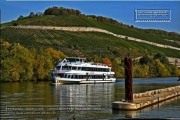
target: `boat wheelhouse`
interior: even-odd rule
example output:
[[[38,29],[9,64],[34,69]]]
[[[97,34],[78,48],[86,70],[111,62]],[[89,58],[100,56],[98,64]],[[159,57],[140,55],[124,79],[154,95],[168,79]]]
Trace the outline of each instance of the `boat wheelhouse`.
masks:
[[[116,80],[116,78],[114,78],[114,74],[116,74],[112,71],[110,66],[106,64],[90,62],[86,62],[86,58],[70,57],[68,58],[66,58],[62,61],[57,64],[56,69],[52,70],[51,71],[51,79],[53,84],[64,83],[100,83],[111,82],[115,82]]]

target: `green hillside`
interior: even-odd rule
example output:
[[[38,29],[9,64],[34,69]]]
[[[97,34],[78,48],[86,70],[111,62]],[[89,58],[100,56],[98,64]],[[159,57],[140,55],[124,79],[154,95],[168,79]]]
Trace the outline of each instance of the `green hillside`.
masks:
[[[146,30],[140,29],[133,26],[126,25],[110,18],[102,17],[103,16],[85,15],[78,10],[69,9],[60,7],[54,7],[46,9],[43,14],[34,14],[32,11],[28,17],[20,16],[18,19],[11,22],[2,24],[3,29],[1,31],[3,40],[7,41],[11,43],[19,43],[26,47],[37,47],[37,48],[41,47],[45,48],[48,47],[52,47],[58,50],[62,50],[65,53],[70,56],[76,56],[80,55],[74,50],[78,50],[85,56],[94,55],[94,54],[111,56],[116,57],[122,57],[128,54],[134,56],[132,57],[137,57],[142,55],[148,52],[150,54],[154,54],[158,52],[166,54],[168,56],[176,57],[180,58],[180,52],[176,50],[159,48],[154,46],[136,42],[128,41],[125,39],[117,38],[111,35],[103,34],[104,33],[91,32],[87,33],[83,32],[69,32],[50,30],[18,29],[5,27],[8,26],[26,25],[35,26],[69,26],[90,27],[94,27],[103,29],[109,31],[113,33],[127,36],[141,39],[156,43],[173,46],[174,47],[180,48],[180,35],[176,33],[172,32],[168,32],[161,30],[151,30],[153,29]]]
[[[35,15],[32,11],[28,17],[20,16],[18,19],[11,22],[2,24],[1,33],[1,41],[0,39],[2,55],[1,56],[1,69],[0,73],[2,77],[2,81],[17,81],[21,80],[25,81],[32,80],[45,80],[51,77],[50,76],[49,72],[54,66],[58,60],[66,57],[67,56],[71,56],[86,57],[90,61],[107,63],[112,65],[112,70],[115,71],[115,78],[124,77],[123,60],[125,56],[129,56],[132,58],[143,57],[139,60],[133,60],[133,73],[134,77],[155,77],[180,76],[180,70],[174,65],[170,65],[166,57],[173,57],[180,58],[180,51],[178,50],[163,48],[143,43],[128,40],[127,38],[121,38],[113,36],[113,35],[100,32],[78,32],[80,31],[73,32],[60,30],[56,30],[54,27],[50,30],[44,29],[18,28],[18,26],[57,26],[76,27],[74,26],[83,27],[93,27],[102,29],[117,34],[137,38],[148,41],[180,48],[180,35],[176,33],[150,29],[146,30],[140,29],[133,26],[126,25],[110,18],[102,17],[103,16],[85,15],[77,10],[53,7],[54,8],[49,8],[42,14]]]
[[[176,57],[180,57],[180,52],[176,50],[162,48],[154,46],[149,45],[147,44],[130,41],[112,36],[104,33],[92,32],[69,32],[52,30],[24,29],[10,28],[7,28],[3,29],[1,34],[3,39],[11,43],[19,43],[24,46],[29,48],[33,47],[38,48],[46,48],[51,47],[60,50],[69,56],[78,56],[74,50],[79,50],[83,55],[87,57],[95,54],[99,55],[115,57],[123,57],[127,55],[131,55],[133,57],[138,57],[144,55],[145,53],[154,54],[160,52],[158,53],[163,53],[168,56]]]
[[[142,30],[136,29],[131,26],[132,27],[128,27],[122,24],[114,24],[105,22],[101,22],[94,20],[91,19],[87,17],[81,17],[73,15],[62,15],[56,16],[50,15],[46,15],[44,16],[39,16],[31,18],[29,18],[21,20],[14,21],[9,23],[3,24],[3,26],[16,25],[31,25],[50,26],[70,26],[89,27],[95,27],[110,31],[111,32],[118,34],[124,35],[141,39],[162,44],[170,45],[176,47],[180,47],[180,44],[178,44],[175,42],[173,42],[165,40],[165,39],[177,41],[180,41],[180,36],[161,35],[159,34],[149,33],[149,31],[147,30]]]

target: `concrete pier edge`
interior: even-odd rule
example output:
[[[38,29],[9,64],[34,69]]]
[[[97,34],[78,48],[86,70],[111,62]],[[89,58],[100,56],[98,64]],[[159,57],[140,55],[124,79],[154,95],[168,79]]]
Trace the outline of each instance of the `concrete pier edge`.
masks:
[[[180,86],[173,86],[175,87],[170,87],[162,89],[148,91],[141,93],[135,94],[133,95],[134,99],[133,103],[128,102],[120,101],[113,102],[112,107],[115,110],[137,110],[142,109],[149,106],[156,104],[161,102],[172,98],[180,95]]]

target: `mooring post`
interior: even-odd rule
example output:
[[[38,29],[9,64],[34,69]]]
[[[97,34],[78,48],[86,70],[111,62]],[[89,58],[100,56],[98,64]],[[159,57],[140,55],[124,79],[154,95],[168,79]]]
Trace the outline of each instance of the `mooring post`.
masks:
[[[133,102],[133,83],[132,78],[133,80],[132,75],[132,59],[128,57],[125,57],[124,60],[125,74],[125,101],[128,102]]]

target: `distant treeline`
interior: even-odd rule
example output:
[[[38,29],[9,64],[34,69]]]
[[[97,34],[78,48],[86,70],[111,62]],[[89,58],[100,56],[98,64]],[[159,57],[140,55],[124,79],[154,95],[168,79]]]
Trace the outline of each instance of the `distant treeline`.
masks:
[[[114,19],[101,16],[89,15],[82,14],[81,11],[67,8],[60,7],[54,6],[55,7],[51,7],[45,10],[44,13],[39,12],[35,14],[35,13],[32,12],[28,15],[30,16],[25,17],[21,15],[19,17],[17,20],[20,20],[34,17],[38,16],[49,15],[53,15],[57,16],[62,15],[75,15],[81,17],[86,17],[88,19],[96,20],[96,21],[109,23],[123,26],[124,27],[133,29],[138,30],[143,32],[157,34],[167,36],[180,37],[180,34],[179,34],[175,32],[167,32],[163,30],[155,29],[143,29],[135,27],[132,25],[127,25],[117,21],[118,20],[114,20]]]
[[[146,54],[139,59],[135,60],[133,60],[133,77],[138,77],[142,78],[149,77],[162,77],[179,76],[180,74],[180,69],[179,69],[174,65],[169,64],[167,57],[164,54],[158,53],[153,56]],[[112,70],[115,71],[115,75],[117,78],[122,77],[124,77],[124,60],[123,58],[119,59],[115,59],[113,58],[109,59],[108,57],[107,61],[111,61],[109,63],[113,64],[112,65]],[[90,59],[97,62],[105,62],[102,59],[95,55]]]
[[[86,18],[91,19],[101,22],[105,22],[114,24],[118,24],[118,21],[114,20],[113,19],[101,16],[89,15],[82,14],[79,10],[70,9],[61,7],[60,8],[56,7],[51,7],[53,8],[49,8],[44,11],[44,15],[56,15],[54,16],[61,15],[76,15],[80,17],[88,17]]]

